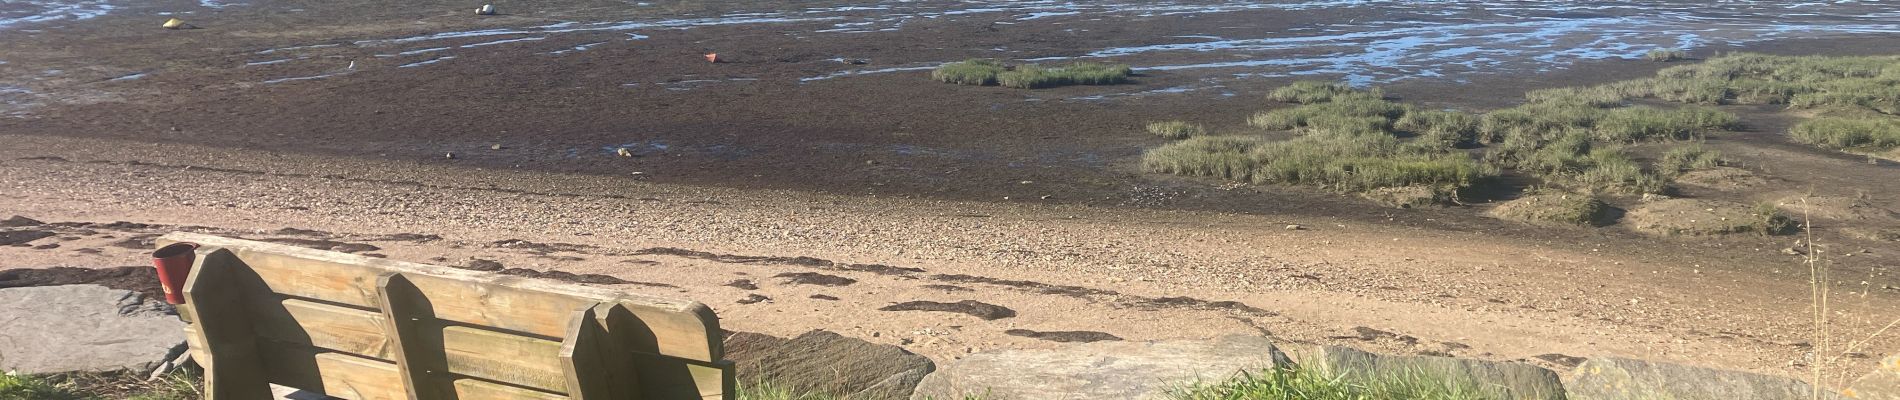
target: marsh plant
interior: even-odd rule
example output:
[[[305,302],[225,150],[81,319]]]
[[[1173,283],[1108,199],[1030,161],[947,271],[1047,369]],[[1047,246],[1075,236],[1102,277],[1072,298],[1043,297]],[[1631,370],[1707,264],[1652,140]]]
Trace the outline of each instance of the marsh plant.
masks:
[[[1601,104],[1647,98],[1674,102],[1710,105],[1748,104],[1759,105],[1785,105],[1814,116],[1796,125],[1790,132],[1795,140],[1819,147],[1877,155],[1900,147],[1900,68],[1900,56],[1837,57],[1821,56],[1779,56],[1739,53],[1715,57],[1701,63],[1669,67],[1659,71],[1655,77],[1586,87],[1533,91],[1526,98],[1534,103],[1574,103]]]
[[[1033,64],[1011,66],[995,59],[971,59],[964,61],[945,64],[932,71],[932,79],[947,83],[977,86],[1000,85],[1005,87],[1031,89],[1076,85],[1108,85],[1128,82],[1134,71],[1128,65],[1085,62],[1078,62],[1065,65],[1047,67]]]
[[[1176,140],[1205,135],[1206,131],[1203,126],[1182,121],[1164,121],[1151,123],[1146,126],[1146,130],[1150,133],[1165,139]]]
[[[945,64],[932,71],[932,78],[941,82],[963,85],[981,86],[997,84],[997,76],[1006,71],[1005,65],[998,61],[991,59],[971,59],[964,61]]]
[[[1687,58],[1687,53],[1680,49],[1666,48],[1668,49],[1657,49],[1651,50],[1644,54],[1644,58],[1650,61],[1661,62],[1666,62],[1683,60]]]

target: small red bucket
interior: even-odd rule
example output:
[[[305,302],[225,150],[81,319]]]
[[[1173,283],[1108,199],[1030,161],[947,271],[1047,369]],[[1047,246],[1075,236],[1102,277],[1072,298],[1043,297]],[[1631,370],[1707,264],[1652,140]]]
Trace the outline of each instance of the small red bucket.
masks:
[[[195,259],[195,250],[199,248],[197,244],[180,242],[165,246],[155,251],[152,255],[159,279],[168,303],[176,305],[185,303],[182,291],[182,286],[188,278]]]

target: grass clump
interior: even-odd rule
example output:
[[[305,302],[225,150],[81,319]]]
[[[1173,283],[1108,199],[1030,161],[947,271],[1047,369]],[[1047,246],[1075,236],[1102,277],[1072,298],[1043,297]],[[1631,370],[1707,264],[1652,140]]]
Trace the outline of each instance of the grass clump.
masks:
[[[1147,131],[1165,139],[1175,140],[1204,135],[1206,130],[1201,126],[1182,121],[1164,121],[1151,123],[1146,126]]]
[[[1791,136],[1797,141],[1808,144],[1833,149],[1855,149],[1884,150],[1900,147],[1900,120],[1892,117],[1871,117],[1861,118],[1822,116],[1799,123],[1790,130]]]
[[[1076,85],[1105,85],[1127,83],[1133,70],[1127,65],[1080,62],[1060,67],[1043,67],[1035,65],[1023,65],[997,75],[997,81],[1000,85],[1013,88],[1032,89]]]
[[[1176,390],[1172,398],[1180,400],[1385,400],[1389,399],[1422,400],[1483,400],[1495,399],[1470,383],[1448,381],[1419,370],[1409,370],[1395,373],[1377,374],[1334,372],[1327,368],[1303,367],[1268,368],[1255,373],[1245,373],[1234,379],[1217,383],[1195,383]]]
[[[1382,97],[1383,93],[1376,88],[1366,91],[1359,91],[1346,84],[1323,81],[1297,81],[1287,86],[1276,89],[1269,93],[1268,100],[1304,104],[1312,104],[1332,101],[1336,97],[1344,95],[1370,95],[1374,97]]]
[[[1195,137],[1148,151],[1143,158],[1143,165],[1148,171],[1256,183],[1311,185],[1344,192],[1362,193],[1375,200],[1404,208],[1451,201],[1458,191],[1497,174],[1496,170],[1452,149],[1453,145],[1470,137],[1477,124],[1475,117],[1451,112],[1425,112],[1411,118],[1409,107],[1384,100],[1378,90],[1353,90],[1343,85],[1307,82],[1277,90],[1275,95],[1303,105],[1259,113],[1249,118],[1250,125],[1273,130],[1294,130],[1301,136],[1288,140],[1273,141],[1259,136]],[[1401,124],[1421,138],[1405,140],[1394,129]]]
[[[1657,62],[1667,62],[1683,60],[1687,58],[1687,53],[1680,49],[1666,48],[1664,49],[1654,49],[1645,53],[1644,58],[1650,61]]]
[[[1418,140],[1433,142],[1444,147],[1465,147],[1477,144],[1477,135],[1480,122],[1479,118],[1470,114],[1456,111],[1415,111],[1406,113],[1393,124],[1392,128],[1418,136]]]
[[[932,79],[942,82],[963,85],[981,86],[998,84],[998,75],[1006,71],[1006,66],[997,60],[989,59],[971,59],[964,61],[945,64],[932,71]]]
[[[1495,171],[1461,154],[1422,151],[1406,146],[1393,136],[1365,135],[1356,137],[1308,136],[1282,141],[1273,141],[1252,137],[1195,137],[1151,150],[1143,158],[1143,165],[1148,171],[1258,183],[1309,184],[1342,191],[1363,192],[1376,189],[1415,186],[1429,187],[1446,193],[1469,186],[1482,179],[1495,175]]]
[[[1321,120],[1318,125],[1324,128],[1338,128],[1350,126],[1360,126],[1382,131],[1390,128],[1393,121],[1405,115],[1408,109],[1402,105],[1384,100],[1377,91],[1363,91],[1344,94],[1332,95],[1323,101],[1291,108],[1273,110],[1255,114],[1247,120],[1252,126],[1273,130],[1289,130],[1308,127],[1317,119]],[[1355,132],[1361,129],[1347,129]]]
[[[1671,111],[1639,106],[1612,109],[1598,117],[1592,124],[1598,140],[1609,142],[1631,143],[1641,141],[1698,139],[1708,132],[1736,127],[1739,120],[1735,115],[1708,107],[1686,106]]]
[[[932,79],[947,83],[977,86],[999,85],[1007,87],[1031,89],[1075,85],[1105,85],[1127,83],[1133,72],[1129,65],[1082,62],[1056,67],[1045,67],[1037,65],[1010,66],[993,59],[971,59],[964,61],[945,64],[932,71]]]
[[[1723,165],[1725,162],[1719,152],[1707,149],[1699,145],[1687,145],[1673,148],[1665,152],[1657,164],[1656,170],[1672,175],[1690,171],[1711,168]]]
[[[55,385],[44,380],[32,377],[7,374],[0,374],[0,399],[45,400],[85,400],[90,398],[70,388]]]

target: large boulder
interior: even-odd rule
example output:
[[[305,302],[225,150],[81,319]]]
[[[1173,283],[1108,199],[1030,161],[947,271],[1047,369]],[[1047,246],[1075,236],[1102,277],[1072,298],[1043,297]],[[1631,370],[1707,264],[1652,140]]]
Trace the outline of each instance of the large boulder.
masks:
[[[908,397],[920,380],[933,371],[936,366],[927,358],[907,351],[897,346],[876,344],[826,331],[811,331],[790,339],[785,339],[761,334],[740,332],[728,336],[725,341],[726,359],[736,363],[739,384],[770,383],[780,388],[802,393],[831,393],[854,399],[900,399]]]
[[[1565,384],[1571,400],[1673,399],[1766,400],[1813,400],[1810,384],[1792,378],[1735,371],[1711,369],[1675,364],[1616,358],[1590,358],[1568,375]],[[1840,395],[1823,391],[1821,399],[1843,399]]]
[[[183,352],[185,340],[183,329],[185,324],[174,315],[169,306],[148,299],[138,293],[92,285],[67,285],[62,286],[24,287],[0,289],[0,336],[0,370],[29,374],[130,371],[143,374]]]
[[[950,364],[925,378],[911,399],[956,399],[968,395],[981,395],[985,398],[1014,399],[1168,399],[1166,391],[1184,383],[1224,381],[1246,371],[1257,371],[1287,362],[1287,358],[1267,338],[1252,336],[1230,336],[1212,339],[1141,342],[1105,341],[1041,350],[998,350],[974,354]]]
[[[1381,355],[1343,347],[1328,346],[1321,349],[1321,358],[1330,370],[1360,376],[1405,376],[1417,373],[1449,384],[1472,388],[1484,394],[1486,398],[1530,400],[1565,400],[1565,390],[1559,374],[1544,368],[1528,364],[1428,356],[1407,356]]]
[[[1876,370],[1850,384],[1848,389],[1842,392],[1847,397],[1860,400],[1900,400],[1900,354],[1883,358]]]

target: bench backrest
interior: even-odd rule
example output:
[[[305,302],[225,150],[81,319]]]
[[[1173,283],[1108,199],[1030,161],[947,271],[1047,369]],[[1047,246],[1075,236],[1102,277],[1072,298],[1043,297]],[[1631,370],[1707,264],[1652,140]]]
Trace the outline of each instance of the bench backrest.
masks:
[[[182,241],[199,244],[196,261],[183,287],[188,340],[195,359],[205,368],[207,399],[246,400],[267,398],[270,383],[352,400],[605,399],[734,399],[732,364],[723,360],[722,337],[715,314],[702,303],[619,292],[600,288],[191,233],[173,233],[160,238],[159,246]]]

